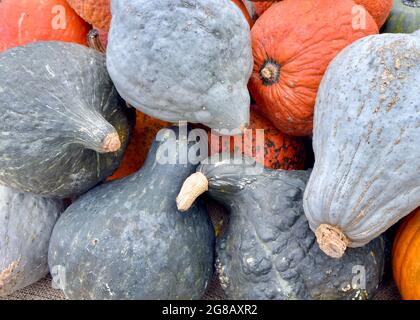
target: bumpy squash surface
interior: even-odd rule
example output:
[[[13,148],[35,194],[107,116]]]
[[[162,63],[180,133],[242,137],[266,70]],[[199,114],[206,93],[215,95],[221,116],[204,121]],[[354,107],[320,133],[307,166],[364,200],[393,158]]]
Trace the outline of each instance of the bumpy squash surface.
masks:
[[[216,265],[220,281],[229,299],[366,299],[373,296],[382,277],[384,265],[384,238],[378,238],[365,247],[349,250],[341,260],[332,259],[324,254],[320,249],[304,215],[302,203],[303,194],[310,172],[303,171],[265,170],[261,173],[255,170],[255,162],[247,157],[242,164],[233,164],[231,159],[223,161],[218,160],[218,154],[197,168],[197,174],[201,175],[208,184],[208,195],[223,204],[230,211],[228,228],[216,246],[217,260]],[[185,193],[181,192],[177,203],[184,204],[182,199]],[[197,197],[197,188],[191,188],[192,193]],[[358,277],[359,272],[363,272],[364,277]]]
[[[128,142],[134,121],[134,110],[128,110],[124,102],[119,96],[107,73],[104,56],[91,49],[80,45],[61,42],[38,42],[10,49],[0,55],[0,137],[0,183],[25,191],[47,196],[70,197],[80,195],[111,175],[118,166]]]
[[[317,97],[313,143],[316,162],[306,190],[304,201],[305,212],[312,228],[317,234],[319,242],[328,255],[340,258],[346,247],[359,247],[365,245],[420,205],[420,150],[418,142],[420,141],[420,31],[411,35],[401,34],[386,34],[368,37],[357,42],[344,50],[330,65],[323,80]]]
[[[130,104],[152,117],[171,122],[186,121],[193,123],[201,123],[215,129],[225,129],[238,134],[240,129],[248,125],[250,98],[246,86],[252,70],[252,57],[249,27],[240,10],[229,0],[158,0],[154,1],[142,0],[121,0],[112,2],[112,19],[107,52],[107,66],[111,77],[121,96]]]

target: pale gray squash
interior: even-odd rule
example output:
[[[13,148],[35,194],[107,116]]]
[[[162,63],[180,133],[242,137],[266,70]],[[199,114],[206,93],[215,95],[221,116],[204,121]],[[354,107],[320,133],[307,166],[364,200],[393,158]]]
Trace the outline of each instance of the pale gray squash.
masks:
[[[55,223],[64,208],[62,201],[43,198],[29,193],[25,193],[0,185],[0,296],[9,295],[15,291],[32,284],[44,277],[48,272],[48,265],[47,261],[49,240]]]
[[[249,121],[250,98],[247,86],[253,66],[253,62],[249,26],[240,9],[229,0],[112,0],[112,19],[107,52],[107,67],[118,91],[126,101],[143,112],[153,117],[172,122],[185,121],[204,124],[213,129],[226,130],[226,134],[238,133]]]
[[[322,249],[329,255],[337,258],[341,257],[347,247],[359,247],[367,244],[420,205],[420,31],[413,34],[384,34],[367,37],[353,44],[340,53],[330,65],[322,82],[316,101],[313,144],[315,155],[315,166],[306,190],[304,200],[305,213]]]
[[[229,212],[229,223],[224,234],[218,241],[216,249],[217,257],[216,265],[221,285],[229,299],[273,299],[278,300],[301,299],[367,299],[373,296],[382,278],[385,260],[385,239],[380,237],[364,247],[349,250],[341,260],[330,258],[321,251],[304,215],[302,203],[304,191],[310,171],[298,171],[270,170],[256,171],[254,159],[245,157],[243,164],[233,164],[231,159],[219,160],[216,154],[205,163],[199,166],[196,173],[185,182],[177,200],[180,210],[185,211],[199,194],[208,189],[208,195],[225,206]]]
[[[104,56],[94,50],[80,45],[61,42],[36,42],[26,46],[13,48],[0,54],[0,183],[25,191],[47,196],[64,197],[76,196],[88,190],[111,175],[118,166],[126,148],[135,118],[134,110],[127,110],[124,101],[120,98],[107,73]]]
[[[175,197],[182,183],[196,168],[196,164],[164,163],[167,156],[163,150],[170,145],[176,150],[168,156],[178,159],[181,146],[190,148],[194,143],[187,143],[187,137],[180,136],[177,127],[172,129],[160,136],[160,142],[155,140],[146,162],[141,170],[129,177],[101,185],[82,196],[69,207],[60,218],[55,227],[51,239],[49,253],[49,264],[54,280],[70,299],[199,299],[203,294],[213,274],[214,253],[214,230],[203,204],[199,203],[193,208],[190,217],[177,211]]]

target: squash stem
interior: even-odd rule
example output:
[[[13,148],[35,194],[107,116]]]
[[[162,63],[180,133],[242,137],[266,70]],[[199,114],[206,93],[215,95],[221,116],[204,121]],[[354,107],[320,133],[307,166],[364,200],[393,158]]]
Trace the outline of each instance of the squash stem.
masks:
[[[343,256],[348,245],[349,241],[345,234],[338,228],[327,224],[321,224],[315,231],[316,238],[320,248],[324,253],[333,258],[339,259]]]
[[[118,151],[121,147],[121,141],[120,141],[118,133],[111,133],[106,136],[103,142],[103,146],[102,147],[105,153]]]
[[[105,53],[106,51],[106,50],[100,39],[98,30],[94,29],[93,29],[89,31],[87,38],[88,43],[89,47],[93,48],[102,53]]]
[[[185,181],[176,199],[177,206],[179,211],[184,212],[190,209],[193,204],[198,197],[205,192],[208,191],[208,180],[203,173],[197,172],[188,177]]]

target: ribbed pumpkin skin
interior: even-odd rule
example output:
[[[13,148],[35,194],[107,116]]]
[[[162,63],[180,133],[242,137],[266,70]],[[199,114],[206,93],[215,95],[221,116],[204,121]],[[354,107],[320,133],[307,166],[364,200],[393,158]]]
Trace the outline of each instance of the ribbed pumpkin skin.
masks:
[[[316,96],[320,82],[329,63],[343,48],[358,39],[379,32],[376,24],[370,15],[367,15],[366,28],[355,30],[352,26],[353,19],[352,10],[355,3],[351,0],[336,1],[332,0],[319,1],[315,0],[301,1],[287,0],[279,3],[272,7],[262,16],[258,19],[251,31],[252,37],[254,61],[253,73],[249,83],[249,88],[261,112],[278,128],[287,134],[299,136],[306,136],[312,133],[313,112]],[[267,66],[272,68],[276,71],[263,79]]]
[[[109,31],[111,18],[110,0],[66,0],[69,4],[84,20],[91,24],[96,28],[106,31]]]
[[[411,33],[419,29],[420,29],[420,1],[411,0],[394,0],[394,5],[391,12],[390,16],[383,27],[382,32],[387,33]]]
[[[137,172],[143,165],[148,155],[151,146],[155,139],[156,135],[162,128],[167,127],[169,123],[150,117],[139,111],[136,111],[136,125],[133,131],[132,136],[125,153],[120,166],[112,176],[108,178],[109,181],[122,178]]]
[[[394,244],[392,259],[394,279],[404,300],[420,300],[420,208],[419,208],[405,219],[399,229]]]
[[[300,170],[304,169],[306,156],[305,147],[303,141],[298,137],[294,137],[284,134],[274,127],[271,122],[266,119],[255,111],[255,106],[251,106],[250,121],[248,128],[252,130],[252,140],[251,144],[243,138],[244,145],[242,154],[252,157],[256,155],[256,129],[264,129],[264,167],[275,170],[279,169],[288,170]],[[215,135],[210,135],[210,154],[229,152],[228,139]],[[231,153],[238,152],[238,146],[235,145],[234,138],[230,137],[230,149]],[[219,148],[211,143],[212,139],[219,139]]]
[[[29,1],[21,0],[1,0],[0,5],[0,52],[12,47],[23,45],[31,42],[51,40],[70,42],[86,45],[86,37],[90,27],[86,22],[81,19],[65,0],[33,0]],[[59,19],[61,12],[65,13],[65,21]],[[57,26],[64,26],[60,23],[65,23],[64,29],[57,28]]]
[[[377,24],[380,29],[383,26],[389,15],[393,6],[393,0],[354,0],[354,2],[365,7],[366,9],[371,15]]]
[[[379,28],[384,24],[391,10],[393,4],[393,0],[354,0],[355,4],[363,5],[365,8],[371,15],[375,21]],[[255,10],[258,16],[260,16],[269,8],[275,3],[280,1],[255,1],[254,6]],[[395,0],[400,1],[402,0]]]
[[[420,205],[420,149],[418,145],[420,138],[420,31],[413,34],[384,34],[368,37],[357,42],[342,51],[330,65],[325,75],[318,93],[315,114],[313,143],[316,162],[305,193],[304,208],[312,229],[316,231],[320,225],[325,224],[337,227],[349,240],[347,247],[361,247],[381,234]]]

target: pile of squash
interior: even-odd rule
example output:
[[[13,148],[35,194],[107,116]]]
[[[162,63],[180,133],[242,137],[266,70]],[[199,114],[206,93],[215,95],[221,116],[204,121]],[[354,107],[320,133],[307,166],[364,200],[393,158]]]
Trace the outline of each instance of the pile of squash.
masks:
[[[403,299],[420,299],[420,27],[420,2],[416,0],[292,0],[274,1],[208,0],[4,0],[0,2],[0,238],[0,296],[9,295],[51,273],[55,285],[70,299],[201,299],[215,274],[228,299],[373,299],[390,257],[395,281]],[[224,206],[222,221],[212,214],[214,202]],[[395,237],[387,230],[398,229]]]

